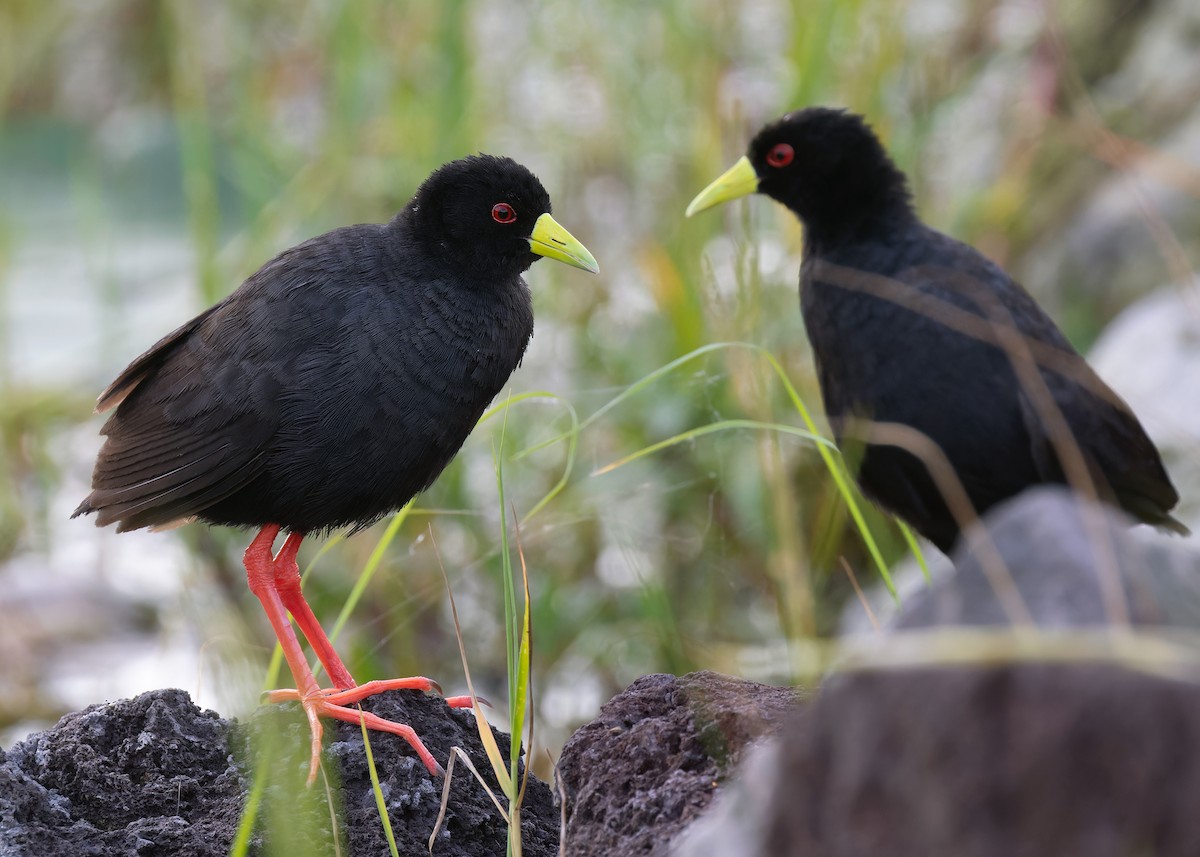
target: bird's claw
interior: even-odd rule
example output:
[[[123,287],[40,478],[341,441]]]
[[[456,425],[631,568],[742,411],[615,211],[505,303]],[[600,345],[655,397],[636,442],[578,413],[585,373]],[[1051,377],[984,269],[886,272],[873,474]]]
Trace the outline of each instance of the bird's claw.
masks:
[[[322,688],[306,695],[296,688],[277,689],[265,692],[263,696],[269,703],[298,702],[303,706],[312,734],[312,755],[307,783],[311,785],[315,780],[320,758],[322,729],[320,717],[329,717],[353,724],[365,724],[368,729],[389,732],[405,739],[416,753],[432,776],[444,776],[444,769],[431,754],[410,726],[385,719],[360,709],[347,707],[384,691],[405,689],[442,694],[442,688],[436,681],[423,677],[404,678],[371,681],[349,688]],[[453,708],[473,708],[472,696],[443,697],[447,705]],[[491,708],[491,704],[486,698],[475,696],[475,700]]]
[[[461,695],[463,696],[444,697],[445,703],[452,708],[474,708],[474,700],[486,707],[490,708],[494,707],[488,699],[482,696],[477,695],[473,697],[469,695]]]

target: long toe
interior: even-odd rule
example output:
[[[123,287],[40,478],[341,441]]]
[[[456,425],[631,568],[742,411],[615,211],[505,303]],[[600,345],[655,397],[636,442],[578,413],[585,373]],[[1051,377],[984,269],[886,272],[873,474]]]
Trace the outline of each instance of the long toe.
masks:
[[[320,720],[320,712],[311,706],[305,704],[304,708],[309,725],[311,738],[309,771],[306,780],[306,785],[310,787],[314,784],[320,763],[322,748],[323,727]]]
[[[325,716],[356,724],[365,724],[366,728],[378,731],[388,732],[404,739],[410,745],[432,776],[439,777],[444,775],[444,770],[425,746],[411,726],[388,720],[357,708],[352,709],[329,703],[325,698],[311,700],[311,703],[321,716]]]
[[[436,682],[417,676],[412,678],[392,678],[364,684],[345,690],[327,688],[306,696],[294,688],[266,691],[263,698],[269,702],[299,702],[304,710],[312,736],[312,758],[308,766],[308,785],[312,785],[317,778],[317,770],[320,765],[320,740],[323,734],[319,718],[327,717],[355,724],[366,723],[367,729],[391,733],[405,739],[433,777],[442,777],[444,771],[411,726],[382,718],[375,714],[346,706],[387,690],[440,690]],[[470,696],[457,696],[445,701],[455,708],[470,708]]]
[[[467,694],[462,696],[444,697],[444,702],[451,708],[473,708],[474,700],[491,709],[492,705],[487,698],[477,695],[474,699]]]
[[[404,738],[410,745],[432,775],[439,776],[445,772],[410,726],[385,719],[357,708],[346,707],[378,693],[393,690],[414,690],[441,693],[441,687],[433,680],[420,676],[414,677],[370,681],[358,686],[346,689],[329,688],[305,694],[294,688],[271,690],[263,695],[269,703],[300,702],[309,721],[312,737],[312,753],[307,783],[311,785],[315,780],[322,748],[321,742],[322,736],[321,717],[330,717],[354,724],[365,723],[368,729],[389,732]],[[471,696],[459,696],[445,699],[449,707],[468,708],[472,705]]]
[[[415,690],[428,693],[442,694],[441,686],[434,680],[420,676],[382,680],[375,680],[347,688],[322,688],[317,695],[322,699],[336,705],[353,704],[373,695],[392,690]],[[271,703],[295,701],[303,701],[304,695],[298,689],[288,688],[263,692],[264,700]],[[453,707],[463,707],[461,703],[455,704],[461,697],[455,697],[446,701]]]
[[[354,703],[373,695],[392,690],[418,690],[426,693],[431,692],[442,695],[442,688],[436,681],[423,677],[412,677],[370,681],[354,687],[343,689],[329,689],[322,692],[323,698],[330,703],[341,705]]]

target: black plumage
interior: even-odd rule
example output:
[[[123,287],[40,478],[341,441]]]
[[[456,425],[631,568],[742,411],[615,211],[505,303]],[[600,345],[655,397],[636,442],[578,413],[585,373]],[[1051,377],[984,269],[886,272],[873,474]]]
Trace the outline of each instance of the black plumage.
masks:
[[[527,241],[540,215],[550,212],[550,198],[533,174],[507,158],[475,157],[449,164],[433,174],[392,222],[340,228],[285,251],[262,267],[227,298],[173,332],[132,363],[99,399],[98,410],[117,407],[102,431],[108,436],[95,466],[92,492],[75,513],[96,512],[99,526],[117,522],[119,530],[166,525],[194,516],[213,524],[258,526],[274,522],[295,533],[369,524],[427,487],[457,452],[482,413],[520,362],[533,331],[532,298],[521,274],[537,257]],[[498,223],[491,213],[495,203],[509,204],[518,217],[514,224]]]
[[[757,190],[791,208],[804,226],[804,252],[800,275],[802,317],[812,345],[826,411],[839,442],[865,441],[857,476],[865,494],[906,521],[945,552],[955,544],[964,516],[937,476],[939,455],[920,439],[927,438],[945,458],[977,514],[1037,483],[1090,483],[1099,495],[1147,523],[1187,532],[1168,512],[1179,501],[1155,447],[1128,406],[1100,380],[1027,291],[976,250],[928,227],[916,215],[906,180],[862,117],[833,109],[811,108],[791,113],[759,131],[746,156],[691,203],[688,214]]]
[[[403,505],[435,479],[459,449],[485,409],[520,363],[533,331],[531,295],[521,275],[541,255],[595,272],[592,255],[550,216],[550,198],[534,174],[510,159],[479,155],[447,164],[432,174],[390,223],[349,226],[315,238],[277,255],[225,299],[164,338],[132,363],[100,397],[97,410],[116,409],[101,431],[106,437],[93,473],[93,490],[73,514],[96,513],[99,526],[117,522],[119,530],[169,526],[197,518],[209,523],[261,528],[243,557],[251,590],[263,605],[297,685],[270,693],[269,700],[301,702],[311,728],[310,785],[315,778],[321,747],[321,716],[359,724],[365,715],[351,704],[384,689],[438,690],[437,684],[424,676],[356,684],[302,595],[296,555],[306,533],[343,527],[361,528]],[[365,726],[394,733],[406,739],[432,774],[442,769],[411,728],[366,714]],[[312,646],[335,687],[320,689],[292,627],[293,620]],[[281,528],[290,531],[277,553],[273,546]],[[453,698],[450,705],[470,706],[470,698]]]

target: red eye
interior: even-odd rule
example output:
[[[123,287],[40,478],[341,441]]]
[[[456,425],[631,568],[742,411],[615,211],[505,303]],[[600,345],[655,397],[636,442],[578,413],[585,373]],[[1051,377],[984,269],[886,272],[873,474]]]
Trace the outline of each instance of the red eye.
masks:
[[[794,157],[794,151],[791,145],[784,143],[778,143],[767,153],[766,160],[769,166],[779,168],[784,167],[791,163]]]
[[[498,203],[492,207],[492,216],[495,221],[502,224],[508,224],[514,222],[517,218],[516,213],[512,206],[506,203]]]

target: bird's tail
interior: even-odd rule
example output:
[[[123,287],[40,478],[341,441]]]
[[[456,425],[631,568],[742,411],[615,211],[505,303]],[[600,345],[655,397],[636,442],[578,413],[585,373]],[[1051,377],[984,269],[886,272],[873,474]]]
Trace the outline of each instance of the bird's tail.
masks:
[[[1189,528],[1181,522],[1169,514],[1165,514],[1161,520],[1154,522],[1158,528],[1167,531],[1186,537],[1192,534]]]

